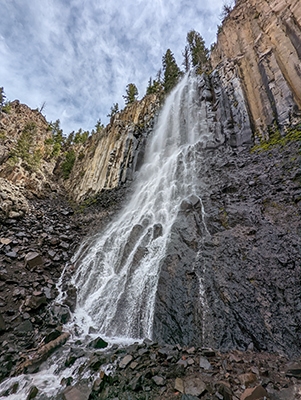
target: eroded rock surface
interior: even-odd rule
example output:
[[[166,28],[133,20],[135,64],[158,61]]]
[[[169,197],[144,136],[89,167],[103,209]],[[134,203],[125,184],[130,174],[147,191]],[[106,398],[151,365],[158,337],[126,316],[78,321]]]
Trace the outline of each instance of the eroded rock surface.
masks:
[[[212,65],[217,71],[221,79],[223,90],[232,96],[232,110],[240,104],[241,98],[244,98],[246,108],[254,131],[264,138],[268,136],[266,127],[274,123],[284,127],[300,119],[301,97],[301,45],[301,10],[299,0],[240,0],[224,21],[218,35],[217,44],[211,54]],[[234,117],[233,122],[237,124],[242,123]]]

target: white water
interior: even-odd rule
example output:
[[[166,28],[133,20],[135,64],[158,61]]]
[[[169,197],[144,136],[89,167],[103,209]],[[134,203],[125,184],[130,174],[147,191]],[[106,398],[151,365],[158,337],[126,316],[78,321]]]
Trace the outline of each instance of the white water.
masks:
[[[161,260],[165,257],[172,226],[176,218],[182,200],[194,194],[198,196],[196,177],[196,154],[201,142],[209,140],[201,125],[198,87],[196,78],[185,76],[167,99],[162,110],[146,152],[146,160],[137,177],[133,194],[127,205],[116,219],[101,233],[83,244],[75,256],[77,267],[77,271],[72,281],[78,290],[78,303],[72,321],[66,328],[72,332],[75,326],[83,339],[88,334],[90,326],[94,328],[94,332],[112,342],[129,343],[137,339],[152,337],[155,298]],[[36,385],[43,394],[52,395],[59,391],[61,378],[73,374],[61,366],[59,356],[54,355],[41,369],[39,373],[11,379],[0,385],[0,393],[11,386],[14,381],[20,382],[20,389],[17,394],[6,397],[12,400],[25,398],[31,385]],[[159,226],[163,227],[161,236],[153,235]]]
[[[139,173],[133,195],[124,210],[120,213],[119,218],[109,225],[105,231],[94,239],[93,243],[84,250],[85,242],[78,253],[78,268],[73,282],[78,289],[78,304],[75,314],[76,322],[86,333],[91,325],[104,337],[133,338],[152,338],[152,331],[155,297],[160,265],[160,261],[165,255],[172,225],[177,215],[181,201],[192,194],[196,194],[195,158],[196,148],[195,144],[200,141],[206,141],[207,137],[200,137],[199,98],[196,78],[186,76],[167,99],[159,118],[148,148],[145,162]],[[154,228],[159,223],[163,229],[162,236],[154,238]]]

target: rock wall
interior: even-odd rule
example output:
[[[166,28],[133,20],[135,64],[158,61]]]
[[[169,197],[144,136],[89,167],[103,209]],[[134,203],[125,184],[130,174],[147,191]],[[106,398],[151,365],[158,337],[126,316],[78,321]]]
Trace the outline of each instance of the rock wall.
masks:
[[[267,138],[267,132],[266,127],[275,123],[282,128],[300,119],[301,99],[301,9],[299,0],[239,0],[232,11],[224,21],[219,33],[217,43],[211,55],[211,63],[220,76],[222,86],[226,92],[237,92],[236,87],[238,81],[241,87],[240,91],[245,100],[253,131],[258,133],[261,138]]]
[[[197,163],[199,186],[197,194],[202,200],[206,215],[203,219],[201,205],[195,195],[183,202],[172,231],[168,254],[162,262],[157,294],[154,324],[154,339],[160,342],[194,344],[227,350],[231,348],[264,350],[289,354],[295,356],[301,353],[300,340],[301,313],[300,284],[301,280],[300,269],[300,231],[301,227],[300,212],[300,156],[297,142],[292,142],[284,146],[276,146],[267,151],[250,153],[247,149],[239,151],[225,144],[216,149],[200,150]]]
[[[70,195],[76,202],[92,196],[98,193],[103,189],[112,189],[132,178],[135,172],[139,167],[143,161],[144,149],[147,135],[150,133],[154,120],[155,114],[159,107],[159,98],[156,94],[146,96],[141,100],[128,105],[125,109],[114,116],[106,128],[93,136],[85,149],[82,157],[78,157],[68,180],[65,185]]]
[[[51,130],[48,123],[43,115],[37,110],[33,110],[16,100],[10,103],[8,112],[0,112],[0,220],[8,217],[12,218],[22,217],[28,212],[29,208],[26,198],[30,198],[34,196],[43,196],[48,189],[58,191],[58,187],[53,180],[52,172],[56,162],[48,157],[51,146],[47,146],[47,139],[51,139]]]

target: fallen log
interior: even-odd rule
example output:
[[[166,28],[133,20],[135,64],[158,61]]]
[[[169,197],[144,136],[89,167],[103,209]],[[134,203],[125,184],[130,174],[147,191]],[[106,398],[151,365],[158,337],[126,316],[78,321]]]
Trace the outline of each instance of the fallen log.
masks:
[[[63,332],[59,337],[48,343],[42,346],[37,349],[33,349],[33,352],[30,354],[24,354],[20,357],[25,360],[18,364],[17,365],[12,375],[13,376],[19,375],[23,373],[29,373],[36,372],[40,364],[46,360],[56,349],[66,343],[66,342],[70,336],[70,332]]]

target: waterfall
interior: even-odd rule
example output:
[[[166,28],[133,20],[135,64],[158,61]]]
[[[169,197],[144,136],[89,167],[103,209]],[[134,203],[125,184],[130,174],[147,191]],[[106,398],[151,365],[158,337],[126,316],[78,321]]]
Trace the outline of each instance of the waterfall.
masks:
[[[71,281],[77,288],[77,305],[71,322],[66,327],[74,336],[65,347],[48,359],[36,374],[27,374],[5,380],[0,386],[0,394],[18,383],[18,392],[7,397],[11,400],[26,398],[30,386],[36,385],[45,399],[62,390],[61,380],[65,377],[80,375],[80,358],[77,364],[69,368],[63,367],[71,344],[74,344],[80,335],[84,343],[91,339],[91,330],[110,342],[127,343],[144,338],[152,338],[156,295],[161,266],[168,254],[168,247],[172,240],[174,234],[172,229],[185,200],[200,204],[203,217],[204,209],[199,194],[197,178],[197,158],[199,149],[208,141],[209,130],[204,124],[197,77],[191,74],[185,76],[167,98],[161,112],[148,144],[144,163],[137,175],[133,192],[127,204],[105,230],[83,242],[74,259],[77,271]],[[205,296],[201,278],[199,296]],[[203,219],[204,232],[208,232]],[[207,306],[201,299],[203,307]]]
[[[96,235],[89,244],[83,243],[76,256],[77,271],[73,279],[73,284],[77,287],[78,293],[77,307],[74,314],[75,321],[86,333],[91,326],[100,334],[108,338],[152,338],[152,332],[156,291],[160,269],[160,263],[164,256],[171,233],[171,228],[175,220],[182,200],[193,194],[197,194],[196,187],[195,165],[196,143],[206,140],[205,134],[201,134],[198,85],[196,77],[186,75],[168,97],[162,109],[146,151],[145,161],[139,172],[133,193],[127,204],[116,219],[100,234]]]

